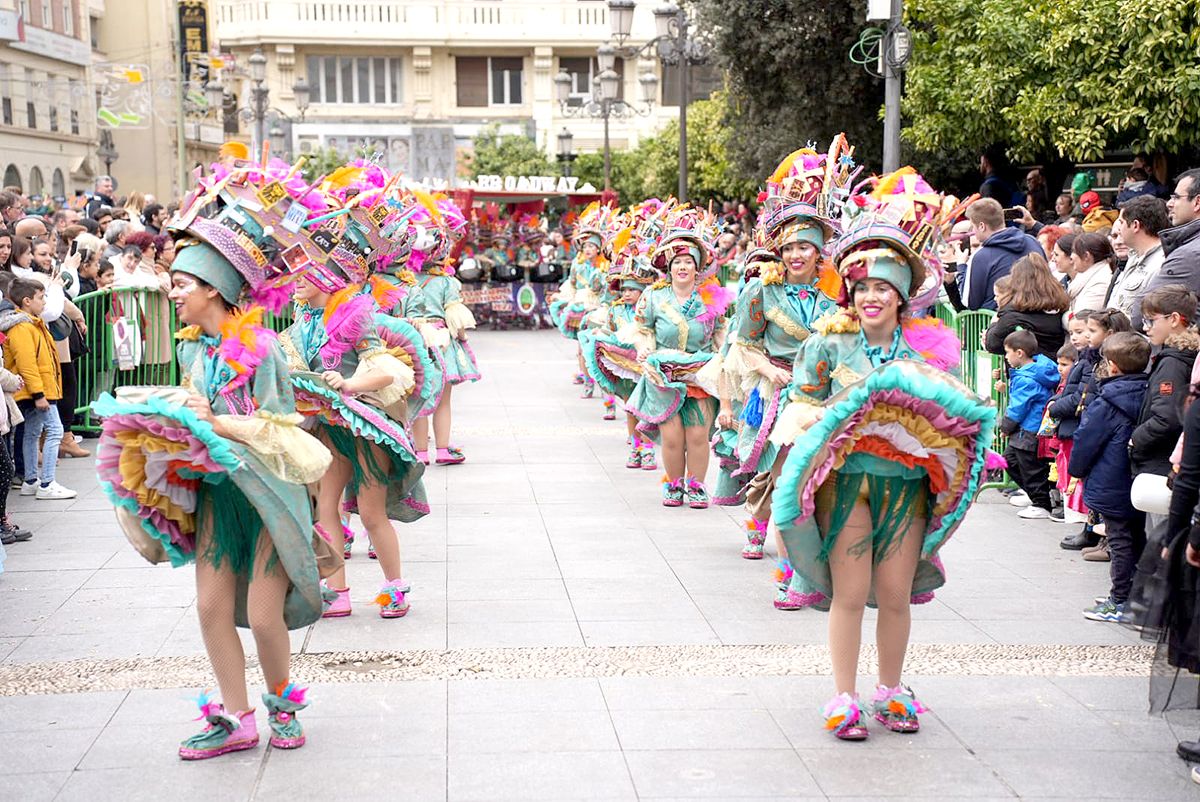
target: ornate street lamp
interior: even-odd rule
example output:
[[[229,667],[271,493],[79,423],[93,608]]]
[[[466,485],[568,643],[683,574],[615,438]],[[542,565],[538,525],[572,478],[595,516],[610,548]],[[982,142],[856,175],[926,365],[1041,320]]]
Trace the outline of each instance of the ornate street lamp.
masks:
[[[557,160],[563,164],[563,176],[571,176],[571,163],[575,160],[576,156],[573,151],[573,135],[568,129],[564,127],[557,136],[558,151],[557,152]]]
[[[556,96],[562,114],[569,117],[583,116],[604,121],[604,134],[603,145],[605,190],[611,190],[610,118],[628,119],[634,116],[646,116],[651,112],[656,98],[655,92],[647,93],[646,86],[657,87],[658,78],[651,73],[644,74],[638,78],[642,88],[642,103],[640,107],[620,99],[621,75],[615,71],[616,48],[605,46],[597,54],[597,59],[602,68],[594,80],[591,95],[577,106],[570,105],[570,95],[573,83],[570,75],[563,67],[554,78]],[[602,65],[607,61],[611,66],[605,70]]]

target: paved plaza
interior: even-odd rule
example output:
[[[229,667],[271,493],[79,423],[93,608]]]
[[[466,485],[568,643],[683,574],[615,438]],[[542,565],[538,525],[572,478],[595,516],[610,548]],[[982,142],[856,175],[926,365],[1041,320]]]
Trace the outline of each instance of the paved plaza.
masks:
[[[486,378],[456,394],[457,438],[470,462],[425,473],[433,514],[400,530],[413,611],[401,621],[382,621],[371,604],[381,576],[361,541],[349,566],[355,614],[293,633],[296,681],[311,685],[311,707],[302,714],[310,743],[294,753],[259,749],[192,765],[176,758],[178,741],[198,728],[193,696],[211,680],[197,627],[191,570],[148,565],[127,545],[93,476],[91,461],[63,461],[59,480],[81,492],[71,503],[10,497],[12,515],[37,536],[12,548],[0,585],[0,788],[2,800],[376,800],[756,799],[791,800],[1193,799],[1199,796],[1173,746],[1200,729],[1196,712],[1154,718],[1146,714],[1148,650],[1131,631],[1082,619],[1080,611],[1107,588],[1107,568],[1057,548],[1064,526],[1022,519],[992,491],[984,494],[944,553],[950,582],[933,603],[916,608],[908,681],[930,709],[917,736],[891,735],[877,726],[866,744],[840,743],[822,729],[818,709],[831,695],[823,613],[773,610],[770,561],[743,561],[741,509],[668,510],[659,506],[659,473],[626,470],[622,423],[601,421],[601,401],[576,398],[573,345],[550,332],[479,332],[473,341]]]

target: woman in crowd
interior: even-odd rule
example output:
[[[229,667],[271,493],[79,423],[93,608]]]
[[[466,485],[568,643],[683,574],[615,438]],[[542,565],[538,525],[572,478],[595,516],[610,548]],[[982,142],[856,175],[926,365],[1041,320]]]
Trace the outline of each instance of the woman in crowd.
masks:
[[[994,406],[978,398],[946,371],[956,369],[962,348],[953,333],[936,320],[909,318],[908,309],[927,306],[941,285],[940,264],[934,255],[939,233],[958,210],[943,211],[942,198],[909,168],[882,178],[869,195],[850,198],[848,207],[859,211],[835,246],[833,258],[844,281],[846,310],[817,324],[818,333],[807,339],[795,366],[789,406],[771,436],[778,444],[791,446],[775,491],[772,511],[782,532],[794,570],[804,581],[807,603],[829,610],[829,640],[836,696],[824,707],[825,727],[841,740],[866,739],[866,714],[894,732],[916,733],[923,707],[901,680],[911,624],[910,604],[927,601],[946,579],[937,553],[961,520],[978,488],[996,417]],[[865,712],[856,691],[863,611],[866,605],[877,606],[878,683]]]
[[[1071,259],[1067,266],[1070,279],[1067,289],[1070,300],[1069,310],[1064,315],[1064,326],[1068,322],[1072,313],[1079,310],[1100,310],[1106,307],[1105,301],[1112,278],[1111,260],[1113,256],[1112,247],[1107,237],[1098,233],[1084,233],[1077,236],[1071,244]],[[1057,247],[1062,248],[1062,239]]]

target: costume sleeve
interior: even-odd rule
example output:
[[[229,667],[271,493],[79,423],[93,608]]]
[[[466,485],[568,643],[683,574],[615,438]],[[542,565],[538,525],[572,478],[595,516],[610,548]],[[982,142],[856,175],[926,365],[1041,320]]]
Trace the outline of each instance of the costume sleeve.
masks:
[[[747,284],[739,301],[731,326],[734,342],[739,345],[762,350],[767,325],[764,307],[764,288],[761,279],[756,278]]]
[[[822,417],[824,410],[823,403],[831,393],[831,353],[824,335],[813,335],[804,341],[793,368],[793,377],[788,389],[789,403],[780,415],[770,436],[771,442],[781,446],[791,445],[801,433]]]
[[[471,311],[462,300],[460,289],[460,284],[457,279],[449,278],[447,284],[445,299],[443,306],[447,328],[454,339],[462,339],[466,331],[476,328],[476,321]]]
[[[637,329],[637,338],[633,345],[637,348],[647,347],[653,350],[657,345],[655,326],[655,307],[652,296],[654,291],[650,290],[642,294],[635,311],[634,321]]]

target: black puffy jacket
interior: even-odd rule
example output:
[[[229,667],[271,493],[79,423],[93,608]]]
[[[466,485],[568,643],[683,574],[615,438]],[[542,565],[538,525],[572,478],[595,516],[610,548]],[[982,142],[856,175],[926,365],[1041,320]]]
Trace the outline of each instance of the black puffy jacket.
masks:
[[[1193,330],[1188,330],[1170,338],[1152,358],[1146,395],[1132,438],[1131,457],[1134,474],[1151,473],[1165,476],[1171,473],[1170,457],[1183,431],[1183,406],[1188,393],[1192,368],[1200,348],[1200,336]]]

